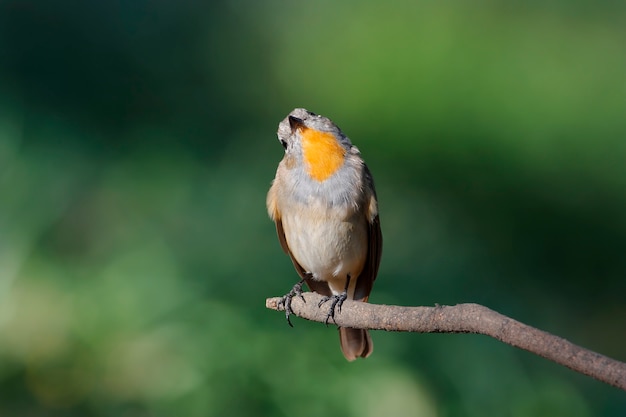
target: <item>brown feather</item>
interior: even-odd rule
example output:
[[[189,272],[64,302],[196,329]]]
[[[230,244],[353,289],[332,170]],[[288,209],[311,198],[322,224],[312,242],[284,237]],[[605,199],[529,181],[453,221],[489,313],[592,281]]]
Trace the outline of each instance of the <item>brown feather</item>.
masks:
[[[286,239],[284,231],[282,224],[282,220],[278,219],[275,220],[276,230],[280,244],[284,252],[290,255],[291,257],[291,255]]]
[[[348,361],[353,361],[359,357],[366,358],[373,352],[373,344],[370,336],[368,330],[349,328],[339,328],[340,343],[343,354]]]
[[[363,165],[363,181],[368,185],[367,189],[371,191],[366,212],[366,217],[369,221],[368,234],[368,251],[365,264],[357,280],[354,297],[355,300],[363,301],[367,301],[378,273],[382,252],[382,236],[378,211],[377,201],[373,179],[367,165]]]

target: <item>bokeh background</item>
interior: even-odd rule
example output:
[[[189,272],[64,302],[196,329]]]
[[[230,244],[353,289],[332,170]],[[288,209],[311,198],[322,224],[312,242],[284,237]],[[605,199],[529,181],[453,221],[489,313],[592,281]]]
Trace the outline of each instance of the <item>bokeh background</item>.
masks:
[[[626,5],[615,1],[498,2],[352,1],[66,1],[0,1],[0,416],[9,416],[551,416],[625,416],[626,396],[621,391],[483,336],[374,333],[375,353],[367,360],[348,364],[340,353],[336,330],[298,319],[289,329],[282,314],[264,309],[265,298],[284,294],[298,279],[288,258],[282,252],[265,209],[265,195],[283,152],[274,135],[279,121],[296,106],[333,118],[360,148],[377,181],[385,243],[383,261],[371,301],[414,306],[476,302],[620,360],[626,360]]]

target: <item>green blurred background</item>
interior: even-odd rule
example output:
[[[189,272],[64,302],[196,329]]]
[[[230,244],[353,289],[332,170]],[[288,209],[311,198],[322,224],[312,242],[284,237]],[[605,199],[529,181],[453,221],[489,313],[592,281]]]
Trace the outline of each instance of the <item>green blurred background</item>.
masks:
[[[477,335],[427,335],[374,332],[375,352],[368,360],[347,363],[340,354],[336,330],[299,319],[289,329],[282,314],[264,309],[265,298],[284,294],[298,279],[290,262],[282,252],[265,209],[265,195],[283,152],[275,137],[278,122],[296,106],[333,118],[360,148],[377,181],[385,245],[381,270],[370,301],[411,306],[476,302],[620,360],[626,361],[626,4],[617,1],[531,2],[321,1],[11,1],[0,1],[0,416],[7,416],[570,416],[625,416],[626,396],[621,391],[499,342]]]

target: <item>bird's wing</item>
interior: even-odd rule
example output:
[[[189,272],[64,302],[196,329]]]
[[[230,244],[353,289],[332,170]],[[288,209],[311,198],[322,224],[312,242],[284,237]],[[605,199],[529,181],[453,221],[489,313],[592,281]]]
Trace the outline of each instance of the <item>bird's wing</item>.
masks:
[[[368,251],[365,264],[357,280],[355,288],[354,299],[361,301],[367,301],[378,272],[382,253],[382,237],[376,194],[372,176],[367,166],[363,164],[363,180],[367,188],[370,192],[367,209],[365,211],[365,215],[368,222]]]
[[[382,253],[382,234],[381,232],[379,216],[376,216],[369,225],[368,232],[368,252],[365,264],[362,271],[358,277],[355,289],[354,299],[360,301],[367,301],[378,272]]]

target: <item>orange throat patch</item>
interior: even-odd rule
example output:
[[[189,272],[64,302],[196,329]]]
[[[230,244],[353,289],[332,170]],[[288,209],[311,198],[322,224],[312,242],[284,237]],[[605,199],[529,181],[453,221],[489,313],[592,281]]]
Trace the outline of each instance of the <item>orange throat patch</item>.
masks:
[[[322,132],[308,128],[301,129],[303,157],[308,167],[308,173],[314,179],[321,182],[325,180],[331,176],[343,165],[346,152],[332,133]]]

